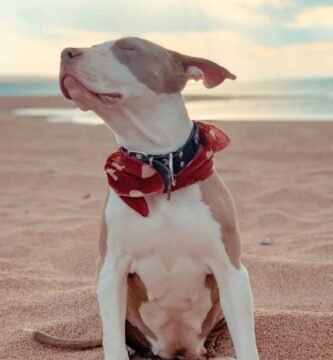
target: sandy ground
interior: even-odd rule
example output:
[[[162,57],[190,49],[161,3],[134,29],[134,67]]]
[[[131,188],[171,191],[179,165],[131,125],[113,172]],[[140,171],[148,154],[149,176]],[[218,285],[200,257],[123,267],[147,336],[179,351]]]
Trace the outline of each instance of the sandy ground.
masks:
[[[81,352],[67,351],[44,347],[33,342],[23,328],[37,327],[62,337],[83,338],[99,337],[101,332],[95,290],[95,259],[97,255],[97,238],[99,222],[106,186],[103,168],[105,158],[116,147],[112,135],[102,126],[89,126],[66,124],[51,124],[40,119],[12,117],[8,110],[19,103],[16,99],[0,99],[0,108],[0,244],[0,359],[63,360],[102,360],[102,349]],[[217,169],[231,189],[237,204],[243,241],[243,259],[250,273],[255,299],[257,341],[262,360],[333,360],[333,123],[222,122],[217,124],[233,139],[230,147],[216,156]],[[218,342],[217,351],[226,355],[234,355],[229,335],[224,331]],[[34,106],[57,106],[65,104],[61,99],[46,100],[34,99]],[[32,104],[31,99],[20,99],[20,105]]]

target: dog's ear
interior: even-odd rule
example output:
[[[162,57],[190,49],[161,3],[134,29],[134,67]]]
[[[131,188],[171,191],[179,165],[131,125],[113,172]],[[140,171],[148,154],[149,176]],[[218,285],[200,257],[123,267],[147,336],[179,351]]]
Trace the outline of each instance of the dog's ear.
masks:
[[[212,88],[217,86],[221,84],[226,79],[236,80],[236,76],[230,72],[225,68],[212,61],[202,58],[188,56],[172,51],[172,55],[174,59],[181,68],[186,81],[192,79],[197,80],[202,80],[204,84],[207,88]]]

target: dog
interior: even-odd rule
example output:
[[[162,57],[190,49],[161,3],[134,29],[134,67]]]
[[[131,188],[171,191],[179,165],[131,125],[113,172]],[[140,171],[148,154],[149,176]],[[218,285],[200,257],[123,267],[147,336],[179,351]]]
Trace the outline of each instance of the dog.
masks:
[[[228,137],[212,126],[190,120],[180,93],[189,79],[202,80],[207,89],[217,86],[227,79],[235,80],[235,76],[223,67],[209,60],[184,55],[140,38],[127,37],[86,48],[65,48],[61,55],[60,85],[64,96],[73,101],[82,111],[93,110],[114,133],[121,148],[109,157],[105,167],[109,183],[106,198],[99,242],[99,271],[97,292],[103,329],[103,344],[105,360],[129,360],[127,345],[145,358],[175,359],[206,359],[205,345],[220,328],[225,319],[230,332],[238,360],[259,360],[255,336],[252,294],[247,271],[241,262],[240,233],[233,199],[228,189],[215,170],[212,161],[213,153],[227,145]],[[101,345],[101,341],[74,341],[54,338],[36,330],[33,337],[40,342],[68,348],[87,348]]]

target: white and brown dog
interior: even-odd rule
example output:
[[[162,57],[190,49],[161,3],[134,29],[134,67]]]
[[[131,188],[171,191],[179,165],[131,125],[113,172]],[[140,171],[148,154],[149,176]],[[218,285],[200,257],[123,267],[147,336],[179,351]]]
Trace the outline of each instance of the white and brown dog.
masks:
[[[205,343],[220,326],[221,322],[225,317],[232,338],[238,360],[259,360],[255,337],[252,295],[247,271],[241,263],[239,230],[233,201],[230,193],[214,170],[208,178],[172,192],[171,201],[162,193],[145,196],[145,203],[149,209],[149,216],[142,216],[130,206],[109,186],[100,236],[100,254],[98,286],[98,297],[103,328],[103,346],[106,360],[129,360],[126,344],[145,357],[198,359],[205,358]],[[172,164],[174,153],[179,155],[193,132],[193,123],[189,118],[180,92],[189,79],[202,79],[207,88],[219,85],[227,78],[236,78],[224,68],[208,60],[186,56],[166,49],[148,41],[137,38],[123,38],[87,48],[67,48],[62,53],[60,81],[63,94],[83,110],[93,110],[114,133],[118,142],[127,155],[135,154],[138,160],[148,157],[152,166],[155,155],[164,154],[170,160],[165,168],[172,174],[172,187],[177,176]],[[64,347],[81,348],[98,345],[99,342],[83,342],[57,339],[36,331],[33,337],[42,342]],[[119,178],[114,173],[108,172],[115,181]],[[182,162],[180,166],[185,168],[191,157],[186,163]],[[138,190],[133,196],[143,196]]]

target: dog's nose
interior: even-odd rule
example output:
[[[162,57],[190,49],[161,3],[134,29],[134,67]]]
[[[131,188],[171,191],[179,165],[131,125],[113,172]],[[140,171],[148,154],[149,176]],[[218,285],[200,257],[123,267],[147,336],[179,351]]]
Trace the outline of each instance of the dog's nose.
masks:
[[[61,55],[61,59],[64,60],[70,60],[82,54],[82,51],[80,49],[76,48],[66,48],[62,51]]]

